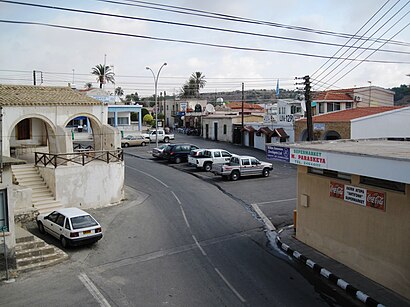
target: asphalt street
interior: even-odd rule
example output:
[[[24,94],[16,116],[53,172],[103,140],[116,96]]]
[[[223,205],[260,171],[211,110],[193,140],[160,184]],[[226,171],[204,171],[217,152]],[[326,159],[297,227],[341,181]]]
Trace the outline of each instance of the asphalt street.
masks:
[[[274,306],[329,306],[350,305],[350,301],[346,299],[332,287],[312,277],[285,255],[269,246],[262,224],[249,208],[252,203],[277,206],[282,216],[277,218],[277,225],[289,223],[289,216],[294,207],[295,169],[285,165],[274,165],[275,171],[269,178],[242,179],[236,182],[223,181],[209,174],[191,173],[181,165],[173,167],[149,158],[146,154],[150,147],[126,149],[135,156],[125,155],[126,191],[127,199],[121,204],[100,209],[88,210],[103,224],[104,238],[95,245],[65,250],[71,258],[63,264],[21,275],[14,283],[0,285],[0,306],[75,306]],[[55,239],[39,235],[33,224],[30,230],[50,243],[59,245]],[[253,151],[262,157],[263,152]],[[236,152],[245,150],[237,147]]]

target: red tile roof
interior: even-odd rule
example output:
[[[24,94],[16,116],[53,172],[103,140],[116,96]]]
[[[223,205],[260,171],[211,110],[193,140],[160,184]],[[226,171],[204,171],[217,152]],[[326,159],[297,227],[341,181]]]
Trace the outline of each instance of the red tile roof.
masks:
[[[386,106],[382,107],[362,107],[351,109],[333,112],[319,115],[313,116],[313,122],[317,123],[336,122],[350,122],[351,120],[367,116],[381,113],[393,110],[402,108],[404,106]],[[302,121],[306,121],[306,118],[303,118]]]
[[[342,89],[338,90],[332,90],[314,93],[313,96],[313,100],[316,101],[323,101],[321,100],[330,101],[334,101],[349,100],[353,101],[353,90],[351,89]]]
[[[263,107],[259,106],[258,104],[244,103],[244,109],[262,110],[263,110]],[[241,109],[242,107],[242,103],[240,102],[232,102],[228,104],[227,103],[227,107],[231,109]]]

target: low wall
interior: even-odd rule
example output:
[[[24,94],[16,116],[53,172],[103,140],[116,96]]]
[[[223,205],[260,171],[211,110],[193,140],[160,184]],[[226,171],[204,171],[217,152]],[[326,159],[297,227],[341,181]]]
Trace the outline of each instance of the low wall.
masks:
[[[124,162],[106,163],[102,161],[94,161],[84,166],[79,165],[63,166],[58,166],[57,168],[39,167],[39,171],[47,183],[53,191],[56,198],[64,207],[78,207],[83,208],[100,207],[119,202],[123,199],[124,191]]]

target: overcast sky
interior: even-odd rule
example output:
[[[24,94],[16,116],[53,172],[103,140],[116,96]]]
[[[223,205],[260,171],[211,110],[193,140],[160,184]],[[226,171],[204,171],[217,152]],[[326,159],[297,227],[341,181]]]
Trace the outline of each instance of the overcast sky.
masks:
[[[0,23],[0,83],[32,84],[32,70],[43,71],[43,85],[57,85],[64,86],[73,81],[81,89],[87,81],[98,87],[95,77],[90,74],[92,66],[105,63],[112,66],[116,75],[116,86],[121,86],[126,93],[137,92],[142,96],[153,95],[154,87],[152,74],[144,68],[148,65],[156,72],[165,61],[169,64],[161,71],[158,90],[176,94],[192,72],[201,71],[208,82],[202,92],[212,92],[240,90],[243,81],[246,89],[260,88],[275,89],[278,78],[281,88],[294,89],[294,77],[308,74],[325,83],[314,84],[314,89],[368,86],[370,80],[373,85],[388,88],[410,83],[410,65],[405,63],[363,63],[349,72],[359,61],[345,68],[349,60],[337,66],[340,61],[322,73],[316,71],[328,60],[320,58],[270,52],[236,50],[115,35],[101,34],[41,26]],[[398,51],[403,53],[376,52],[367,59],[394,62],[410,62],[410,27],[405,28],[410,20],[410,5],[405,6],[408,1],[364,0],[331,0],[325,1],[269,0],[190,0],[153,1],[149,3],[170,5],[274,23],[342,33],[354,34],[387,2],[385,6],[358,34],[363,35],[389,39],[404,28],[393,40],[403,42],[407,44],[388,44],[374,43],[370,48]],[[333,56],[340,47],[300,42],[275,38],[225,32],[115,17],[109,17],[26,6],[0,2],[0,20],[37,22],[158,38],[277,51],[309,54],[319,56]],[[192,15],[92,0],[74,0],[34,1],[21,0],[25,2],[127,16],[219,28],[328,43],[351,45],[357,41],[338,37],[263,25],[201,17]],[[365,59],[371,52],[366,50],[362,55],[349,49],[343,57]],[[117,3],[130,4],[143,4],[137,1],[116,0]],[[355,46],[369,47],[372,42],[362,41]],[[113,84],[105,85],[106,90],[113,90]],[[334,62],[329,62],[324,69]],[[344,67],[342,72],[335,74]]]

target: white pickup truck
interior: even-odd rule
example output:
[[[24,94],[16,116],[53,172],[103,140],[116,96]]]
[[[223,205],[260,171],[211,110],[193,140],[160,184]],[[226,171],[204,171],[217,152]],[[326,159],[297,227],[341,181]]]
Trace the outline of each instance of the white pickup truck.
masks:
[[[205,149],[202,154],[196,157],[194,156],[189,156],[188,159],[188,164],[204,170],[208,172],[212,170],[212,165],[215,163],[219,164],[220,163],[227,163],[229,162],[232,155],[232,154],[225,150],[219,149]]]
[[[164,130],[158,130],[158,142],[163,142],[167,143],[171,140],[174,140],[175,138],[174,134],[166,134]],[[157,137],[156,135],[157,131],[155,130],[151,130],[148,134],[144,134],[144,136],[150,140],[152,142],[156,142]]]
[[[229,178],[234,181],[238,180],[242,176],[263,175],[261,176],[267,177],[270,175],[270,171],[274,169],[271,163],[264,162],[260,161],[254,157],[248,156],[241,156],[233,155],[230,160],[229,164],[214,164],[211,171],[216,175],[220,175],[224,178]]]

